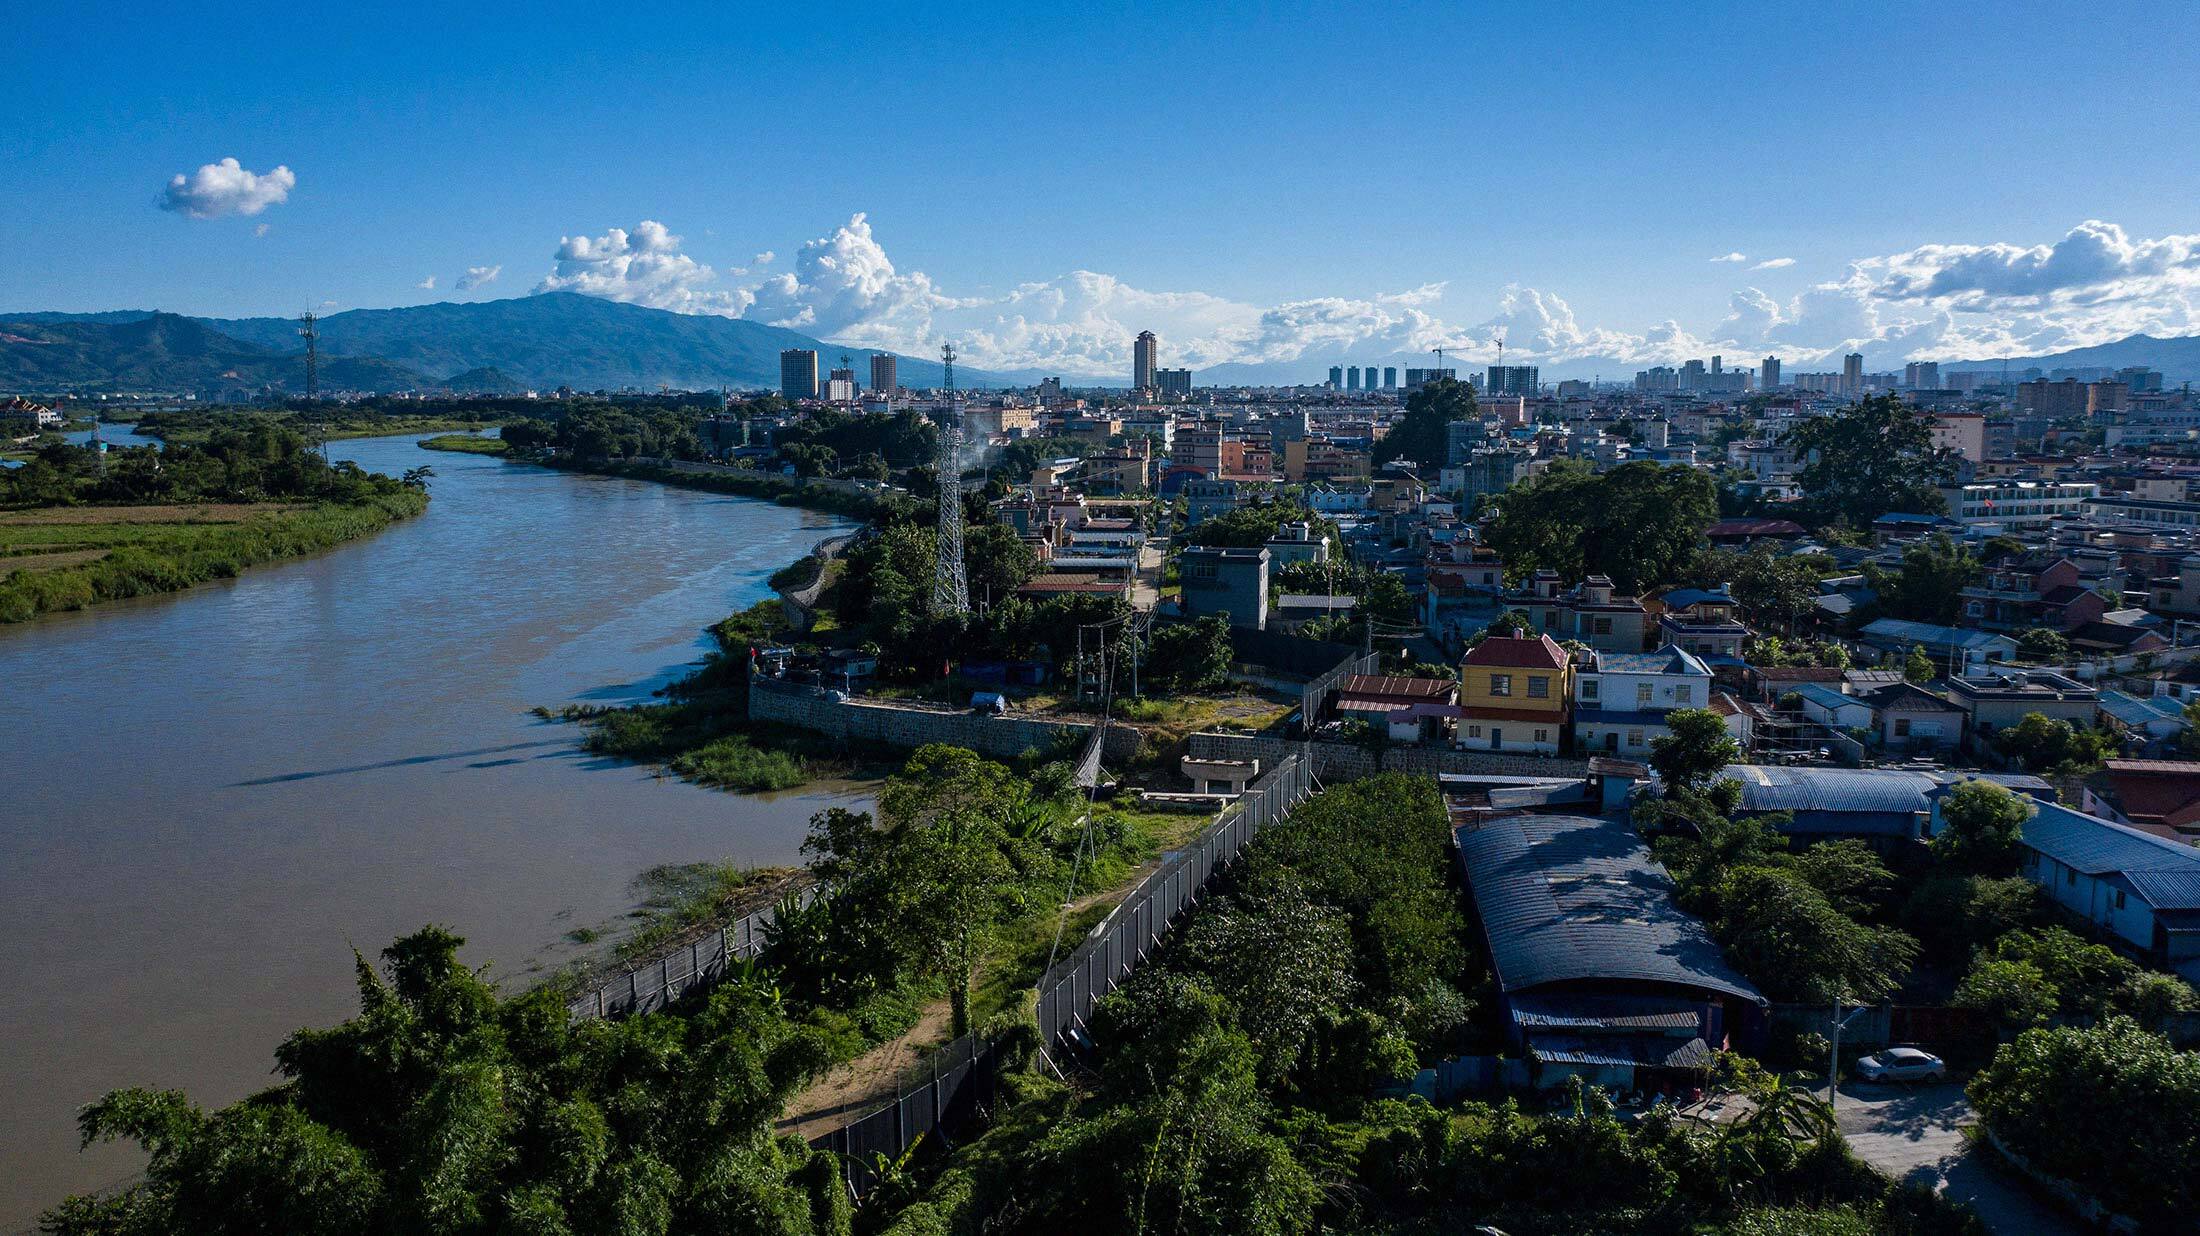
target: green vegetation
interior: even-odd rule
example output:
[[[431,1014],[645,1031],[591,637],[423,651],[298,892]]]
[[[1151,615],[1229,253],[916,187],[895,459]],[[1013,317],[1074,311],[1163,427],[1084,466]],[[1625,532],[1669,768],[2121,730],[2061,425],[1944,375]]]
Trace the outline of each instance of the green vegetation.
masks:
[[[1893,571],[1870,562],[1864,563],[1864,575],[1878,598],[1868,618],[1887,617],[1949,626],[1957,620],[1961,602],[1960,590],[1976,582],[1983,571],[1977,557],[1965,546],[1960,545],[1944,534],[1913,542],[1903,550],[1901,565]]]
[[[440,435],[424,439],[418,445],[424,449],[450,452],[489,455],[503,455],[510,452],[511,446],[501,438],[490,438],[475,434],[460,433]]]
[[[2076,726],[2065,720],[2051,719],[2040,713],[2027,713],[2013,726],[2006,727],[1993,737],[1996,750],[2019,761],[2027,771],[2063,778],[2079,776],[2096,768],[2117,751],[2117,740],[2110,731]]]
[[[613,952],[620,962],[637,962],[657,956],[664,947],[702,930],[738,918],[761,907],[761,895],[786,886],[795,873],[786,868],[743,868],[730,864],[701,862],[652,867],[635,879],[642,899],[631,915],[633,923]]]
[[[1802,463],[1795,476],[1807,495],[1805,502],[1814,521],[1864,528],[1888,513],[1936,514],[1946,509],[1937,487],[1955,480],[1959,458],[1957,451],[1933,446],[1932,419],[1893,395],[1871,397],[1829,416],[1808,418],[1783,436],[1782,444],[1793,449]]]
[[[127,1138],[150,1154],[144,1179],[109,1196],[72,1198],[42,1217],[43,1230],[61,1236],[129,1236],[179,1232],[282,1232],[308,1236],[386,1232],[845,1233],[850,1217],[835,1162],[771,1131],[786,1100],[830,1061],[824,1035],[791,1021],[767,983],[727,982],[688,1012],[569,1025],[561,994],[549,988],[506,999],[456,957],[461,939],[429,927],[384,949],[382,970],[358,961],[359,1016],[329,1030],[300,1030],[277,1050],[278,1086],[215,1113],[203,1112],[177,1091],[117,1090],[85,1110],[79,1122],[86,1144]]]
[[[1501,555],[1510,573],[1549,569],[1571,581],[1598,574],[1609,577],[1621,593],[1630,593],[1678,578],[1697,554],[1703,531],[1716,517],[1715,489],[1707,473],[1686,466],[1634,461],[1600,474],[1584,461],[1563,460],[1497,498],[1498,516],[1484,538]]]
[[[494,422],[431,412],[385,410],[366,404],[301,404],[285,410],[216,407],[178,412],[151,412],[136,421],[137,432],[174,444],[208,443],[218,432],[248,430],[258,423],[290,431],[310,439],[345,439],[487,429]]]
[[[2113,1211],[2135,1219],[2148,1231],[2187,1230],[2200,1205],[2200,1186],[2190,1168],[2200,1160],[2200,1054],[2175,1050],[2168,1041],[2126,1018],[2113,1018],[2092,1028],[2029,1029],[1999,1051],[1991,1065],[1973,1080],[1968,1090],[1985,1128],[2040,1171],[2077,1183]]]
[[[1099,1006],[1094,1019],[1097,1079],[1077,1088],[1020,1077],[990,1132],[956,1151],[924,1189],[902,1176],[865,1204],[893,1236],[951,1232],[1432,1233],[1487,1223],[1515,1232],[1771,1230],[1973,1232],[1969,1222],[1927,1194],[1893,1187],[1848,1155],[1823,1106],[1738,1059],[1723,1064],[1722,1086],[1752,1099],[1752,1115],[1717,1127],[1681,1120],[1668,1108],[1622,1123],[1600,1093],[1575,1087],[1560,1110],[1537,1116],[1511,1102],[1440,1108],[1376,1097],[1419,1066],[1471,1047],[1473,942],[1450,875],[1444,807],[1428,779],[1388,775],[1330,789],[1254,840],[1244,861],[1165,950]]]
[[[90,448],[58,444],[43,448],[29,465],[0,473],[0,623],[110,600],[166,592],[233,575],[255,564],[316,552],[374,532],[426,509],[428,469],[418,469],[400,480],[364,472],[350,463],[331,466],[291,430],[259,420],[241,429],[222,428],[200,445],[120,449],[102,458]]]
[[[1430,475],[1443,466],[1448,456],[1448,425],[1475,418],[1478,413],[1473,387],[1448,378],[1426,384],[1408,395],[1402,417],[1374,447],[1371,459],[1376,469],[1401,458],[1418,465]]]

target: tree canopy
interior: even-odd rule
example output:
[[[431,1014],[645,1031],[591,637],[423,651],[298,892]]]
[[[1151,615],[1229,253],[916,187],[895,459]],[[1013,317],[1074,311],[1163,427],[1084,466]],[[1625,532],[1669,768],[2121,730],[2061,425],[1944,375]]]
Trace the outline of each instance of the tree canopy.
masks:
[[[1373,447],[1372,460],[1376,468],[1397,460],[1406,460],[1432,472],[1447,463],[1449,424],[1474,418],[1479,415],[1473,387],[1448,377],[1427,383],[1407,396],[1403,415]]]
[[[1794,449],[1802,463],[1795,474],[1811,505],[1823,520],[1841,520],[1853,527],[1865,527],[1886,513],[1938,514],[1947,507],[1937,487],[1955,480],[1960,456],[1954,450],[1934,447],[1931,420],[1894,396],[1873,396],[1831,415],[1806,419],[1785,434],[1781,443]]]
[[[1592,573],[1608,576],[1622,593],[1632,593],[1681,578],[1717,513],[1714,486],[1707,473],[1697,469],[1637,460],[1599,474],[1584,462],[1566,459],[1506,491],[1498,501],[1499,514],[1485,537],[1513,572],[1548,569],[1576,582]]]

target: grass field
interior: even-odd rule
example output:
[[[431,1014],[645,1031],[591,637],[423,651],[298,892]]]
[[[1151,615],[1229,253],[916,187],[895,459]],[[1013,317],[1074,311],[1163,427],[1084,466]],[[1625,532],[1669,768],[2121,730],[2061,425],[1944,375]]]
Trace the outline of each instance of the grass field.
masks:
[[[254,565],[315,552],[379,531],[390,523],[425,510],[426,494],[407,492],[356,505],[232,504],[64,507],[0,512],[0,623],[28,620],[40,614],[81,608],[104,601],[179,590],[214,579],[231,577]]]
[[[509,445],[500,438],[493,438],[470,434],[445,434],[422,440],[418,445],[423,449],[486,455],[501,455],[509,453]]]

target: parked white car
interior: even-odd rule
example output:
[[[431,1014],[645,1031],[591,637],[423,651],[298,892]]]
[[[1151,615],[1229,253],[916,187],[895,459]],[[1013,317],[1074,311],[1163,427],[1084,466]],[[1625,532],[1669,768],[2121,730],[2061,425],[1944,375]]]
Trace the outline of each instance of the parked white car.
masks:
[[[1859,1058],[1854,1065],[1856,1075],[1863,1080],[1891,1082],[1942,1081],[1948,1076],[1945,1064],[1938,1056],[1913,1047],[1891,1047],[1874,1054]]]

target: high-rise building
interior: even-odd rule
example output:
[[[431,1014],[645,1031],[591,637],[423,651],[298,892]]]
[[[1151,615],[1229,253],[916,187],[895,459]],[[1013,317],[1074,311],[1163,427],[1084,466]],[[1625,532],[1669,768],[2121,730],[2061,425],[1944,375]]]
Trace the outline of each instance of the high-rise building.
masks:
[[[781,396],[791,402],[816,399],[819,394],[818,352],[810,349],[788,349],[781,352]]]
[[[1863,356],[1859,353],[1849,353],[1844,358],[1842,385],[1843,393],[1854,395],[1861,394],[1864,388],[1863,365]]]
[[[1456,370],[1450,367],[1436,368],[1410,368],[1405,369],[1405,389],[1412,391],[1439,380],[1456,380]]]
[[[2117,369],[2113,380],[2125,383],[2132,392],[2154,392],[2163,390],[2163,374],[2159,371],[2140,366]]]
[[[1383,388],[1387,390],[1396,390],[1398,383],[1398,371],[1396,367],[1386,366],[1383,370]]]
[[[1134,342],[1134,361],[1133,388],[1143,390],[1154,388],[1155,372],[1158,367],[1158,338],[1152,331],[1141,331]]]
[[[1781,362],[1778,357],[1768,355],[1762,360],[1759,375],[1759,390],[1773,390],[1781,385]]]
[[[1706,390],[1710,385],[1708,372],[1703,361],[1699,359],[1692,359],[1683,363],[1679,372],[1678,388],[1682,391],[1692,392]]]
[[[1330,366],[1328,380],[1329,387],[1334,390],[1343,390],[1344,371],[1342,366]]]
[[[1535,366],[1489,366],[1487,372],[1487,382],[1485,392],[1491,394],[1513,394],[1531,396],[1539,392],[1539,369]]]
[[[1938,362],[1908,362],[1905,366],[1903,377],[1903,386],[1915,390],[1940,390],[1940,376]]]
[[[1192,371],[1187,368],[1163,368],[1155,370],[1155,381],[1157,392],[1163,395],[1189,397],[1192,389]]]
[[[883,395],[890,395],[899,389],[898,376],[898,358],[891,353],[878,352],[870,356],[870,388],[872,392]]]
[[[1345,390],[1356,391],[1360,389],[1361,381],[1361,370],[1357,365],[1346,368],[1346,379]]]
[[[1634,380],[1634,389],[1639,392],[1651,393],[1670,392],[1679,389],[1679,373],[1671,367],[1659,366],[1636,373]]]

